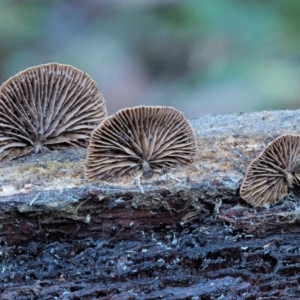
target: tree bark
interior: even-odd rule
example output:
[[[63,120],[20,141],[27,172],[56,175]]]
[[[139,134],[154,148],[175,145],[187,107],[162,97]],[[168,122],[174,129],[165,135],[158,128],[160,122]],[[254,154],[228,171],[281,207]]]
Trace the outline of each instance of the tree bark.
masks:
[[[74,149],[33,154],[0,165],[0,254],[3,269],[0,273],[0,287],[1,299],[102,299],[189,299],[194,296],[200,299],[296,299],[300,298],[298,273],[300,269],[299,220],[298,188],[291,189],[287,197],[269,208],[253,208],[239,197],[239,186],[249,163],[270,141],[283,134],[297,134],[300,116],[299,111],[266,111],[257,113],[211,116],[204,116],[190,121],[197,139],[198,152],[193,164],[170,171],[164,170],[150,179],[142,180],[140,185],[134,184],[126,186],[88,183],[84,178],[84,164],[87,150]]]

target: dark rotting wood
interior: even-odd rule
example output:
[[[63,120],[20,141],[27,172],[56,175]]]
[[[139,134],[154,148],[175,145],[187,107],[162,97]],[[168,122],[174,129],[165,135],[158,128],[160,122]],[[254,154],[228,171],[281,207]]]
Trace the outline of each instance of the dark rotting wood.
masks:
[[[299,111],[277,111],[223,116],[206,116],[190,121],[197,139],[198,153],[195,163],[170,172],[163,172],[152,179],[141,182],[141,186],[130,186],[91,184],[82,177],[86,150],[74,149],[33,154],[7,163],[0,163],[0,257],[1,261],[0,280],[0,299],[198,299],[262,299],[299,299],[300,244],[299,235],[299,188],[294,187],[284,199],[269,208],[253,208],[240,198],[238,189],[248,164],[271,140],[283,134],[297,134],[300,117]]]

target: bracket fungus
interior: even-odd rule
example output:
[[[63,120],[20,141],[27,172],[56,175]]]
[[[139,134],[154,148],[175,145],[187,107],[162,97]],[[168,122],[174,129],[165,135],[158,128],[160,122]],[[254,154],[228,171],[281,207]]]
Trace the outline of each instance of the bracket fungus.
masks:
[[[105,102],[103,96],[98,90],[95,82],[85,73],[71,66],[54,63],[50,63],[27,69],[8,79],[0,88],[0,161],[8,161],[16,157],[24,155],[32,151],[39,152],[42,148],[49,149],[63,149],[70,146],[77,147],[87,147],[91,133],[107,115]]]
[[[240,190],[240,194],[243,199],[254,206],[267,206],[277,201],[288,193],[288,188],[294,184],[299,186],[300,182],[300,136],[294,135],[283,135],[271,142],[258,157],[251,162],[248,168]]]
[[[174,168],[179,165],[185,165],[191,163],[196,152],[196,143],[193,131],[189,124],[182,113],[171,107],[149,106],[139,106],[137,107],[124,109],[103,121],[98,128],[93,131],[88,149],[88,156],[85,168],[85,176],[90,181],[102,181],[110,183],[116,182],[121,183],[128,183],[139,177],[150,178],[155,170]]]

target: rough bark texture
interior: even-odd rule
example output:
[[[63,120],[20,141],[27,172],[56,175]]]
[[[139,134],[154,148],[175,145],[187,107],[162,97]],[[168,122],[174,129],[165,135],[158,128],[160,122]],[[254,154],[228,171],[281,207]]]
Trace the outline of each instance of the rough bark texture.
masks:
[[[211,299],[299,299],[300,244],[299,235],[300,205],[297,201],[300,191],[295,187],[286,198],[270,208],[253,208],[240,198],[238,189],[248,164],[271,140],[283,134],[299,134],[300,111],[276,111],[222,116],[206,116],[189,121],[197,136],[198,153],[194,163],[186,167],[156,175],[153,179],[142,182],[140,186],[129,186],[91,184],[84,180],[83,169],[86,151],[78,149],[46,152],[31,155],[6,163],[0,163],[0,299]]]

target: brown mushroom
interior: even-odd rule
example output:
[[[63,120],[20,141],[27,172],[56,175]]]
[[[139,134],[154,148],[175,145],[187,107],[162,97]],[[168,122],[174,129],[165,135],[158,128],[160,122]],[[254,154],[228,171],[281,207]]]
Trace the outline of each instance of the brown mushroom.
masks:
[[[173,168],[179,165],[184,165],[189,164],[192,160],[197,148],[193,131],[182,113],[173,108],[169,107],[139,106],[139,107],[123,109],[105,120],[93,131],[88,149],[88,156],[85,168],[85,176],[90,181],[98,181],[127,183],[142,175],[145,178],[150,178],[155,170]]]
[[[7,161],[19,156],[24,155],[32,151],[39,152],[42,148],[49,149],[61,149],[72,146],[75,147],[87,147],[89,138],[92,131],[107,115],[104,98],[98,90],[95,82],[85,73],[71,66],[51,63],[30,68],[24,71],[19,73],[8,80],[0,87],[0,161]]]
[[[248,168],[240,190],[240,194],[242,198],[254,206],[267,206],[270,204],[274,203],[287,194],[289,188],[292,184],[299,185],[300,181],[300,136],[294,135],[283,135],[271,142],[258,157],[251,162]]]

